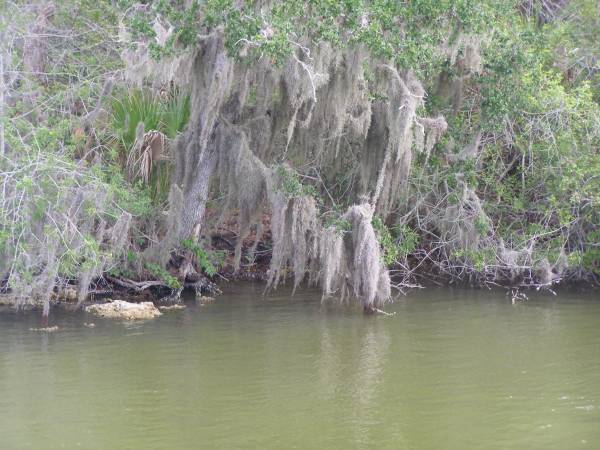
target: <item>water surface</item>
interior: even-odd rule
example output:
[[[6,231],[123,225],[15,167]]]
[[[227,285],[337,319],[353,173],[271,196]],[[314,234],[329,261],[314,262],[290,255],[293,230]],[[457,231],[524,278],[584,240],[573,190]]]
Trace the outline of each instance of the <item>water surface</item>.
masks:
[[[402,298],[386,308],[394,317],[366,317],[353,308],[324,308],[316,291],[298,292],[291,300],[286,290],[264,299],[261,285],[243,284],[230,286],[211,306],[191,306],[145,323],[125,323],[99,319],[80,314],[53,313],[50,321],[62,329],[54,334],[29,331],[39,325],[37,315],[0,313],[0,449],[409,449],[600,449],[600,299],[591,294],[562,293],[557,296],[530,295],[529,301],[514,305],[500,292],[480,290],[426,289]],[[97,326],[87,329],[82,323],[92,321]]]

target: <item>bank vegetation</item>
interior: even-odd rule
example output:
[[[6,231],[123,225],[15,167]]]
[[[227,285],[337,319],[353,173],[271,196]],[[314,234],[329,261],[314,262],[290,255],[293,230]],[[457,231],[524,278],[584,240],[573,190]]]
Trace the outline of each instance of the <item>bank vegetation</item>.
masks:
[[[185,287],[206,293],[222,278],[263,277],[269,290],[290,279],[295,289],[305,283],[321,286],[324,299],[355,299],[369,312],[378,309],[397,292],[428,283],[463,283],[551,289],[557,283],[599,283],[600,132],[600,7],[594,0],[409,1],[364,0],[196,1],[64,0],[59,2],[6,0],[0,8],[0,288],[18,304],[42,304],[46,313],[52,301],[68,297],[79,302],[118,291],[176,301]]]

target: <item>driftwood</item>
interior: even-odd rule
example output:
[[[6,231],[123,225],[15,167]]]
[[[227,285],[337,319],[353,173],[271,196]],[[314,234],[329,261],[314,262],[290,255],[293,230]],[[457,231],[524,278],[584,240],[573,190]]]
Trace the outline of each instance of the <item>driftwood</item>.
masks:
[[[133,290],[136,292],[141,292],[153,287],[158,287],[172,289],[162,281],[158,280],[139,281],[139,282],[124,278],[119,278],[111,276],[105,275],[104,278],[111,283],[124,288]],[[215,293],[219,291],[217,285],[204,276],[195,272],[187,275],[182,287],[211,293]],[[103,291],[92,291],[93,294],[107,294],[113,292],[112,290],[107,290]]]
[[[164,282],[160,281],[153,280],[140,282],[136,282],[132,280],[118,278],[106,275],[105,278],[112,283],[125,288],[135,290],[136,292],[140,292],[147,289],[151,287],[168,287]]]

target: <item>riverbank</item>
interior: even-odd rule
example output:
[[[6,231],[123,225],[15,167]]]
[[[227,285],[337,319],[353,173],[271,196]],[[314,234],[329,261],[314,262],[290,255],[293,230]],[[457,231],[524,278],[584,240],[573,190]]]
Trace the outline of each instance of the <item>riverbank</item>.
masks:
[[[218,297],[223,286],[239,282],[255,282],[266,288],[272,252],[270,217],[266,214],[263,218],[263,229],[260,235],[253,231],[244,238],[240,251],[244,255],[252,255],[251,261],[241,264],[237,272],[234,267],[238,223],[234,215],[209,234],[210,251],[221,255],[217,273],[210,276],[204,273],[201,265],[190,255],[185,256],[175,253],[169,262],[165,274],[177,282],[179,287],[175,289],[145,270],[147,278],[130,279],[113,273],[93,280],[84,300],[78,302],[78,284],[74,282],[53,288],[50,299],[49,307],[74,312],[94,304],[102,304],[114,299],[135,303],[149,302],[161,307],[180,303],[182,296],[194,297],[198,299]],[[599,292],[600,283],[592,276],[584,281],[569,278],[568,269],[563,270],[565,277],[556,275],[554,279],[541,283],[530,277],[527,282],[519,278],[489,278],[484,272],[456,277],[441,268],[435,261],[424,261],[412,256],[405,260],[402,267],[391,266],[392,279],[395,289],[392,297],[399,298],[416,289],[425,289],[445,287],[456,287],[499,290],[516,302],[525,300],[529,294],[541,291],[550,296],[562,291]],[[6,289],[0,296],[0,306],[18,307],[27,310],[44,311],[44,302],[29,298],[20,298]],[[287,282],[293,283],[288,272]],[[215,216],[217,212],[209,211],[209,215]],[[336,303],[335,295],[331,300]]]
[[[272,294],[272,291],[265,291],[266,270],[260,272],[254,271],[239,272],[236,276],[225,270],[215,278],[219,282],[210,282],[205,289],[198,289],[196,284],[190,283],[183,289],[174,291],[157,283],[153,285],[153,280],[134,282],[142,286],[147,285],[143,289],[138,287],[127,287],[131,280],[120,280],[116,283],[106,280],[101,281],[106,284],[105,288],[94,291],[81,303],[77,302],[76,285],[71,285],[53,294],[50,303],[50,309],[75,314],[95,305],[102,305],[117,300],[135,304],[150,303],[161,309],[184,304],[190,301],[201,305],[210,303],[221,298],[222,290],[226,290],[232,285],[249,285],[253,290],[260,289],[261,296]],[[466,283],[443,283],[432,281],[427,282],[427,277],[423,275],[424,283],[412,285],[396,292],[390,300],[391,305],[402,301],[416,292],[437,292],[441,289],[462,289],[480,293],[491,292],[504,295],[512,303],[528,301],[530,296],[542,296],[551,300],[567,292],[593,296],[600,292],[597,285],[588,283],[560,283],[550,286],[515,286],[492,283],[483,286]],[[0,313],[12,310],[29,311],[39,313],[44,313],[44,303],[29,299],[17,299],[13,294],[0,294]],[[332,305],[341,304],[335,297],[326,302]],[[304,285],[298,291],[311,291],[311,287]],[[285,293],[288,289],[285,284],[281,288]],[[287,285],[292,284],[289,279]]]

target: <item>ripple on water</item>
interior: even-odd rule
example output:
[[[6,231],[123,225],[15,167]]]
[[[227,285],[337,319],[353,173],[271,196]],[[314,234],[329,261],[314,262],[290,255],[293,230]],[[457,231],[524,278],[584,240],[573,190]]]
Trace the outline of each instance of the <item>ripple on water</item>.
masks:
[[[510,448],[600,448],[600,304],[570,293],[551,300],[535,294],[517,309],[500,293],[471,290],[426,290],[413,294],[388,307],[394,317],[365,317],[354,309],[322,307],[318,292],[299,292],[290,300],[289,291],[281,290],[267,300],[261,296],[262,287],[240,283],[208,306],[195,306],[146,322],[120,322],[94,318],[95,328],[85,327],[88,315],[52,313],[51,324],[59,327],[58,333],[29,332],[40,324],[37,315],[0,315],[0,449],[35,448],[153,448],[299,448],[356,449],[363,448],[501,449]]]

